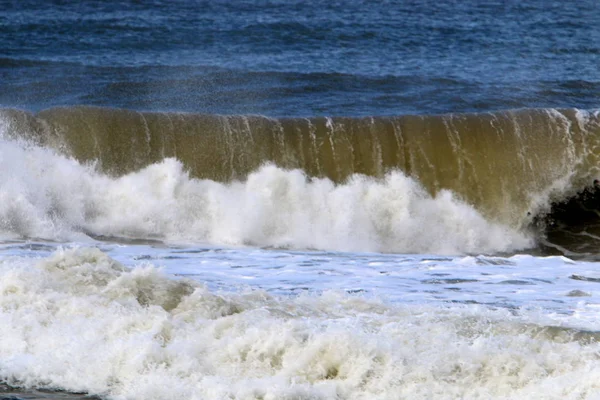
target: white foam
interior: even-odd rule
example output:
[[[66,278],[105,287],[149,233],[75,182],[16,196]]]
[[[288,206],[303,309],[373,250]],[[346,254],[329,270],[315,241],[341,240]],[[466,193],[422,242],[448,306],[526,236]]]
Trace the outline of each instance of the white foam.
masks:
[[[140,265],[129,271],[96,249],[60,250],[50,257],[37,261],[16,257],[0,261],[0,379],[29,386],[57,388],[98,394],[115,399],[329,399],[333,398],[354,399],[457,399],[593,399],[600,389],[599,344],[573,340],[569,331],[543,327],[537,316],[513,316],[509,311],[492,311],[479,307],[392,306],[379,301],[332,292],[294,298],[276,298],[258,290],[244,293],[214,293],[197,283],[172,279],[150,265]]]
[[[451,192],[443,191],[433,198],[423,190],[417,182],[399,172],[391,172],[383,179],[377,180],[357,175],[344,184],[336,185],[326,179],[308,179],[300,170],[288,171],[267,164],[250,175],[246,181],[227,184],[190,178],[178,160],[167,159],[120,178],[111,178],[48,149],[2,139],[0,143],[0,231],[7,237],[21,236],[60,240],[80,240],[82,232],[98,235],[161,239],[167,241],[338,250],[427,253],[484,253],[519,249],[532,245],[532,240],[520,232],[488,221],[472,207],[455,198]]]

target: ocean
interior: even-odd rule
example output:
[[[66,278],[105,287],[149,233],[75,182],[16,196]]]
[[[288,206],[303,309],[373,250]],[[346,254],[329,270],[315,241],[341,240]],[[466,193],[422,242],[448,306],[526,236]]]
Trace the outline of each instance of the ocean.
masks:
[[[242,0],[65,1],[5,0],[0,8],[0,399],[105,400],[203,399],[600,399],[600,4],[596,1],[408,1]]]

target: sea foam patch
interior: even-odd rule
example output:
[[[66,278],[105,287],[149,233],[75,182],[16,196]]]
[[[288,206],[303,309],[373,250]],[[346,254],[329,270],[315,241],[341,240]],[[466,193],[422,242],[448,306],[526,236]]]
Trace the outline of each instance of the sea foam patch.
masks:
[[[508,311],[462,306],[447,307],[390,305],[379,300],[328,291],[316,296],[277,297],[258,290],[216,293],[197,282],[171,278],[150,264],[140,264],[131,269],[124,267],[96,249],[60,250],[41,261],[15,256],[0,262],[0,378],[12,384],[67,390],[123,399],[202,398],[343,398],[347,399],[408,397],[415,398],[540,398],[589,398],[599,390],[597,360],[598,342],[583,332],[550,326],[534,314],[517,316]]]

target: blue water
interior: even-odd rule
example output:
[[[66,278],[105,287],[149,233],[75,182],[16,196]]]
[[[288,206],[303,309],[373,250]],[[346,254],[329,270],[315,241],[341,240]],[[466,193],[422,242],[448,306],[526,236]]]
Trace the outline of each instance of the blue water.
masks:
[[[4,1],[0,11],[0,106],[36,110],[56,106],[81,104],[162,111],[169,110],[229,114],[252,113],[276,116],[430,114],[434,113],[482,111],[527,107],[558,107],[597,108],[600,85],[600,3],[594,0],[572,2],[526,1],[427,1],[343,2],[319,0],[303,1],[111,1]]]

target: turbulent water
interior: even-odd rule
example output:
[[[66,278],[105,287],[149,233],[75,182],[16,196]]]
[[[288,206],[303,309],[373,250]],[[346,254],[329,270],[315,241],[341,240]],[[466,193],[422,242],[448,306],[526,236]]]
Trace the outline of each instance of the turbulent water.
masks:
[[[0,399],[141,400],[172,399],[600,399],[600,161],[599,62],[600,12],[597,2],[429,2],[231,1],[77,2],[8,1],[0,10]]]
[[[28,248],[12,245],[3,248],[9,256],[1,265],[2,372],[10,383],[35,387],[52,387],[116,398],[404,398],[539,398],[593,398],[598,389],[597,306],[585,305],[580,278],[567,278],[574,264],[565,259],[470,257],[452,259],[358,254],[220,250],[129,248],[102,245],[100,249],[59,250],[48,256],[52,246],[32,245]],[[197,278],[210,283],[248,281],[247,290],[228,292],[198,283]],[[462,303],[486,297],[493,299],[490,305],[441,307],[434,304],[443,298]],[[389,293],[398,302],[332,289],[346,286],[376,294]],[[132,251],[139,266],[130,270],[106,255],[113,254],[131,260]],[[509,304],[528,304],[533,309],[506,309]],[[166,272],[158,271],[149,261],[168,264]],[[172,270],[188,279],[169,277]],[[26,251],[44,257],[33,261]],[[558,296],[546,293],[551,288],[562,293]],[[535,306],[554,311],[549,316]],[[532,262],[546,271],[531,269]],[[560,296],[565,304],[553,304]],[[300,282],[310,288],[297,288]]]
[[[479,114],[354,118],[279,118],[163,113],[145,113],[112,109],[75,107],[46,110],[36,114],[7,109],[0,112],[3,131],[7,181],[4,224],[8,233],[59,239],[70,233],[79,232],[105,236],[200,241],[223,244],[366,251],[446,253],[509,252],[544,244],[548,251],[594,256],[596,237],[576,234],[596,229],[595,202],[583,199],[595,196],[600,134],[599,113],[579,110],[536,109]],[[586,219],[583,228],[570,226],[587,207],[594,218]],[[560,208],[570,202],[582,202],[581,207]]]

